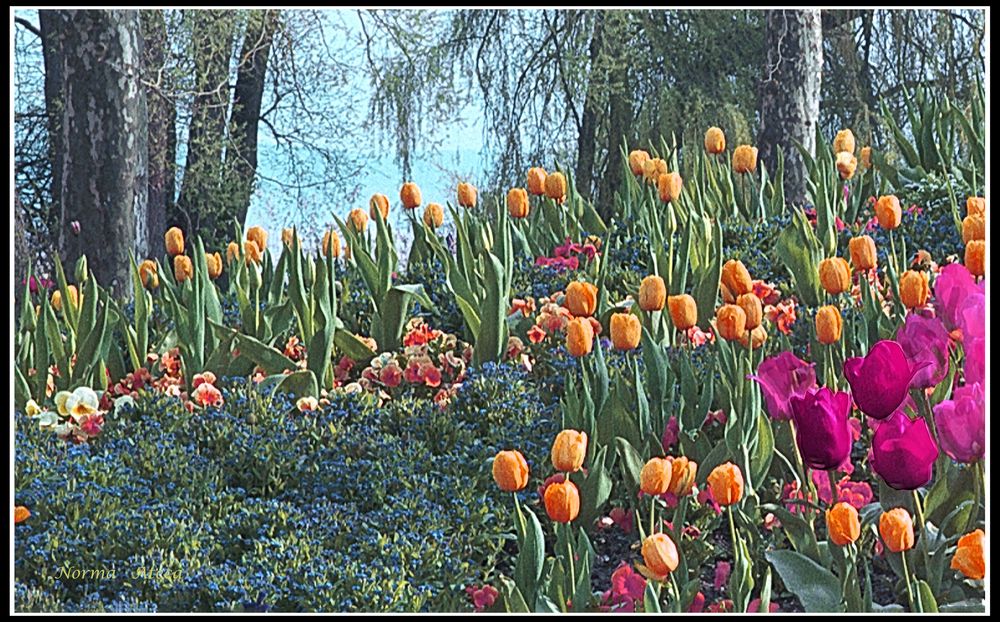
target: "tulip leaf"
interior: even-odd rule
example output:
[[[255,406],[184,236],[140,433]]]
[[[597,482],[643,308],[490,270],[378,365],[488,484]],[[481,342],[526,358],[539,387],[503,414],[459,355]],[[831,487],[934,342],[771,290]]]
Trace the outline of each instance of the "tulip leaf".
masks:
[[[575,481],[579,488],[581,501],[579,516],[575,522],[585,528],[590,528],[599,515],[603,507],[610,496],[612,485],[611,477],[605,466],[605,461],[608,448],[606,444],[599,449],[590,465],[586,478],[581,483],[578,478],[582,477],[579,472],[573,475],[577,477]]]
[[[751,456],[751,470],[753,482],[762,482],[769,469],[774,456],[774,438],[769,418],[762,412],[758,412],[757,438],[756,445]]]
[[[250,336],[234,331],[234,346],[245,356],[264,369],[266,373],[277,374],[290,369],[297,369],[296,363],[275,348],[267,345]]]
[[[509,613],[531,613],[521,592],[516,584],[506,577],[501,576],[500,581],[502,589],[503,599],[505,611]]]
[[[773,513],[779,520],[785,532],[796,551],[817,563],[823,563],[823,558],[814,533],[808,522],[799,514],[792,513],[784,507],[770,504],[761,505],[761,510]]]
[[[832,573],[804,555],[795,551],[785,550],[771,550],[764,555],[778,573],[788,590],[797,596],[807,612],[837,612],[843,610],[842,601],[843,597],[839,579]]]
[[[289,394],[296,398],[310,396],[316,398],[319,394],[318,385],[316,377],[311,370],[301,370],[288,374],[277,374],[266,377],[256,386],[259,391],[266,394],[273,399],[279,393]]]
[[[644,613],[662,613],[659,601],[658,592],[654,586],[653,581],[647,581],[643,597]]]
[[[522,589],[528,600],[534,600],[534,596],[537,592],[538,584],[541,577],[544,560],[545,542],[540,523],[534,513],[528,508],[522,506],[518,511],[523,511],[525,518],[525,527],[523,541],[519,543],[519,550],[514,571],[514,577],[517,587]]]

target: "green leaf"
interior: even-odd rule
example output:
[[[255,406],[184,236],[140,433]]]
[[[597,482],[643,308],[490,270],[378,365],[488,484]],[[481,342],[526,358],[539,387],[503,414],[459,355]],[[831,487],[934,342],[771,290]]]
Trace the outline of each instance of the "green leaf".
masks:
[[[302,370],[289,374],[276,374],[267,377],[257,385],[257,389],[272,398],[280,393],[287,393],[296,398],[303,397],[318,397],[319,391],[316,377],[311,370]]]
[[[247,335],[237,333],[234,337],[234,347],[240,351],[241,355],[245,356],[264,369],[266,373],[277,374],[290,369],[297,369],[296,363],[287,357],[280,351],[263,343],[256,339]]]
[[[922,607],[924,613],[938,613],[938,607],[936,599],[930,586],[925,580],[916,580],[916,586]]]
[[[837,612],[843,610],[842,603],[843,597],[839,580],[832,573],[804,555],[790,550],[774,550],[766,552],[765,556],[779,574],[787,589],[797,596],[807,612]]]
[[[530,601],[534,599],[543,568],[545,541],[540,523],[534,513],[526,507],[521,506],[517,509],[525,516],[525,530],[523,542],[519,542],[519,550],[514,572],[514,577],[517,585]]]

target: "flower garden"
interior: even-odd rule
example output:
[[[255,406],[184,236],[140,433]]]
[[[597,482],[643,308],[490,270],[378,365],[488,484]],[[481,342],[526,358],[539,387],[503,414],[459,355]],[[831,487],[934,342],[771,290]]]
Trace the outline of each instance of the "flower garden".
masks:
[[[128,292],[115,292],[95,280],[83,257],[71,272],[27,276],[15,337],[14,604],[20,611],[960,612],[986,607],[986,212],[982,173],[983,134],[967,135],[973,159],[942,156],[928,117],[924,143],[863,147],[849,129],[818,141],[815,158],[805,154],[811,200],[804,208],[785,204],[781,170],[764,170],[752,145],[730,145],[719,127],[706,131],[703,149],[663,144],[621,152],[626,173],[612,221],[605,222],[563,169],[530,168],[521,187],[484,197],[468,182],[439,203],[425,201],[416,182],[371,198],[369,208],[338,212],[322,240],[302,240],[295,227],[281,231],[281,253],[270,253],[264,227],[235,228],[226,249],[205,248],[196,231],[166,230],[167,257],[134,259]],[[963,127],[982,127],[981,100]]]

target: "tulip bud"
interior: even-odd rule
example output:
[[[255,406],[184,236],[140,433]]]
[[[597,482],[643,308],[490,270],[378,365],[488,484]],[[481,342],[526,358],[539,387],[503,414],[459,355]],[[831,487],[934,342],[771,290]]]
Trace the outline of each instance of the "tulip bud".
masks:
[[[341,248],[341,242],[338,234],[332,230],[327,230],[323,236],[322,245],[324,256],[328,256],[332,255],[335,259],[340,256]]]
[[[843,321],[838,307],[834,305],[826,305],[818,309],[815,320],[815,327],[817,338],[820,343],[828,345],[835,343],[840,340],[842,332]]]
[[[844,152],[838,152],[836,158],[836,167],[842,180],[849,180],[854,176],[857,166],[857,159],[852,153]]]
[[[849,250],[851,257],[851,262],[856,270],[869,270],[875,268],[877,264],[877,259],[875,243],[873,239],[866,234],[861,236],[852,238],[849,242]]]
[[[716,155],[722,153],[725,149],[726,141],[725,136],[721,128],[712,126],[707,130],[704,139],[704,148],[709,154]]]
[[[833,142],[833,153],[847,152],[851,154],[855,153],[856,142],[853,133],[849,128],[838,132]]]
[[[697,307],[696,302],[693,297],[687,294],[682,294],[674,296],[669,296],[667,302],[672,322],[676,329],[681,331],[685,331],[697,324]]]
[[[192,278],[193,274],[193,266],[190,258],[184,255],[178,255],[174,257],[174,268],[175,278],[178,283],[180,283]]]
[[[262,227],[258,226],[254,226],[249,229],[246,234],[247,240],[254,242],[262,255],[267,248],[267,241],[268,235],[266,230]]]
[[[615,349],[623,351],[632,350],[637,348],[641,339],[642,329],[640,321],[638,317],[630,313],[616,313],[611,315],[610,324],[610,331],[611,339]]]
[[[400,199],[405,209],[413,209],[419,206],[422,202],[421,192],[418,186],[412,182],[404,183],[400,191]],[[383,219],[387,218],[388,208],[383,208]]]
[[[971,274],[977,277],[981,277],[985,275],[985,240],[972,240],[966,246],[964,260],[964,264]]]
[[[555,437],[551,452],[551,457],[554,468],[558,471],[567,472],[576,472],[581,468],[586,457],[588,437],[586,433],[569,429],[564,429]]]
[[[89,275],[87,258],[86,255],[81,255],[78,259],[75,265],[75,273],[74,275],[77,282],[82,285],[86,282]]]
[[[753,292],[738,295],[736,301],[736,305],[743,309],[746,316],[745,328],[749,331],[760,326],[763,316],[762,302]]]
[[[355,208],[349,213],[348,224],[355,232],[360,233],[366,229],[368,222],[369,215],[359,208]],[[381,209],[380,205],[373,196],[371,201],[374,209],[375,208]]]
[[[900,225],[902,216],[900,203],[898,199],[895,195],[883,195],[877,201],[875,207],[876,216],[879,224],[883,229],[890,230],[897,228]]]
[[[861,160],[862,166],[866,169],[871,169],[871,158],[872,150],[870,146],[866,146],[861,149]]]
[[[534,167],[529,169],[527,177],[527,189],[530,194],[538,196],[545,194],[545,185],[547,174],[544,168],[538,167]]]
[[[643,165],[643,173],[645,182],[649,184],[656,184],[658,181],[660,176],[668,173],[667,164],[663,159],[657,158],[649,158]]]
[[[663,309],[666,301],[666,288],[664,280],[660,277],[656,275],[649,275],[642,280],[639,290],[639,305],[642,310],[648,312],[655,311],[659,311]]]
[[[733,171],[740,174],[747,173],[751,173],[755,172],[757,164],[758,148],[747,145],[740,145],[734,150],[733,157]]]
[[[742,499],[744,486],[743,476],[738,466],[730,462],[715,467],[708,477],[707,483],[714,499],[720,506],[728,506],[738,503]]]
[[[578,358],[586,355],[590,353],[593,346],[594,330],[589,320],[583,317],[579,317],[573,319],[568,322],[566,332],[566,347],[571,356]]]
[[[968,216],[963,220],[962,227],[962,231],[963,243],[967,244],[971,241],[976,240],[985,240],[985,220],[982,215],[974,214]]]
[[[369,204],[369,212],[370,216],[373,220],[377,219],[377,215],[381,214],[383,220],[388,220],[390,206],[388,197],[384,194],[376,193],[370,197]]]
[[[579,491],[573,482],[567,481],[550,484],[545,490],[544,501],[546,511],[551,520],[561,523],[569,523],[576,519],[580,510],[580,500]]]
[[[522,188],[511,188],[507,195],[507,205],[508,211],[511,217],[520,219],[528,216],[530,209],[530,204],[527,191]]]
[[[968,197],[966,206],[967,208],[967,216],[978,215],[985,218],[985,197]]]
[[[477,202],[477,190],[475,186],[465,182],[458,183],[458,204],[463,207],[472,208],[476,206]]]
[[[721,282],[729,291],[732,296],[738,296],[742,294],[753,292],[753,283],[750,275],[744,264],[738,260],[730,259],[723,266],[721,276]]]
[[[178,255],[183,254],[184,250],[184,238],[183,233],[179,227],[172,227],[165,233],[165,246],[168,254],[172,257]]]
[[[595,313],[597,306],[597,300],[598,288],[592,284],[580,281],[573,281],[568,284],[565,294],[565,307],[576,317],[586,317],[591,316]]]
[[[522,489],[528,484],[529,469],[524,457],[519,451],[501,451],[495,457],[492,470],[494,480],[500,489],[507,492],[514,492]]]
[[[158,266],[154,261],[146,259],[139,266],[139,275],[140,281],[144,287],[151,289],[155,289],[159,286],[158,273]]]
[[[282,242],[285,246],[290,247],[293,245],[293,241],[295,237],[294,228],[283,228],[281,235]]]
[[[667,458],[671,465],[671,481],[667,490],[678,497],[685,496],[692,493],[698,466],[696,462],[692,461],[685,457],[679,457],[675,458]]]
[[[211,279],[215,279],[221,275],[223,268],[221,255],[218,253],[210,254],[205,252],[205,258],[209,276]]]
[[[744,347],[756,350],[763,346],[767,339],[767,333],[765,328],[763,325],[759,325],[751,330],[747,330],[740,339],[740,342]]]
[[[244,244],[244,255],[247,263],[253,263],[257,264],[261,263],[263,257],[261,249],[255,241],[251,240],[247,240]]]
[[[643,174],[645,162],[646,164],[650,157],[647,151],[641,150],[634,150],[629,153],[628,157],[629,165],[633,175],[639,175]]]
[[[882,513],[879,522],[879,532],[887,548],[894,553],[900,553],[911,549],[914,545],[914,535],[912,519],[906,509],[899,507]]]
[[[742,338],[746,330],[746,314],[741,307],[733,304],[725,304],[716,312],[716,330],[721,337],[729,341],[736,341]]]
[[[555,172],[548,175],[545,180],[545,195],[549,198],[560,204],[564,202],[566,197],[567,185],[565,177],[561,172]]]
[[[984,556],[984,545],[985,533],[981,528],[962,536],[957,543],[957,547],[950,565],[951,569],[961,572],[966,578],[978,581],[984,579],[986,568]]]
[[[849,265],[845,259],[838,257],[831,257],[822,260],[819,265],[819,276],[822,287],[831,295],[836,295],[848,291],[851,286],[851,274]]]
[[[668,491],[672,479],[671,462],[665,459],[653,457],[643,467],[640,473],[640,490],[645,494],[654,496],[663,494]]]
[[[641,549],[645,568],[654,580],[664,580],[677,568],[679,561],[676,545],[668,535],[663,533],[654,533],[644,540]]]
[[[927,273],[922,271],[907,270],[899,279],[899,289],[901,302],[909,309],[925,306],[928,300],[930,292],[929,287],[929,277]]]
[[[679,198],[682,188],[683,182],[679,173],[674,172],[661,175],[658,180],[658,188],[660,200],[667,203]]]
[[[826,512],[826,524],[830,541],[837,546],[845,546],[853,543],[859,539],[861,526],[857,509],[846,502],[839,502]]]
[[[239,245],[235,242],[230,242],[227,246],[227,263],[231,263],[235,260],[239,259]]]

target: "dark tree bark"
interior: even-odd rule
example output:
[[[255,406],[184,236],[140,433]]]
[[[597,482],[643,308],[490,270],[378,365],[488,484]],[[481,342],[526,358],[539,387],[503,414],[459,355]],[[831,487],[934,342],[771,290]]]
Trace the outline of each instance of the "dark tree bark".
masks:
[[[606,221],[615,214],[615,194],[623,182],[623,165],[621,151],[623,137],[632,145],[635,138],[632,134],[633,114],[631,98],[634,88],[629,82],[629,64],[624,55],[628,50],[628,46],[618,45],[610,48],[615,57],[610,73],[609,86],[609,114],[606,146],[607,156],[605,160],[603,173],[600,177],[597,209],[602,218]],[[612,41],[624,41],[628,35],[628,13],[619,11],[612,14],[606,34]]]
[[[61,159],[57,155],[63,152],[62,142],[63,138],[60,126],[63,104],[62,100],[63,70],[62,38],[59,34],[59,26],[57,22],[57,11],[39,10],[39,18],[45,75],[44,84],[44,94],[47,119],[49,157],[53,180],[60,178]],[[60,205],[59,183],[52,182],[51,191],[53,205]]]
[[[14,318],[18,317],[22,302],[24,288],[21,281],[26,278],[28,255],[28,250],[24,224],[24,210],[15,191],[13,210],[14,208],[14,281],[15,305]]]
[[[53,181],[61,217],[59,246],[65,266],[70,270],[80,256],[86,253],[91,270],[101,284],[112,287],[119,296],[130,292],[130,251],[142,257],[146,252],[147,144],[145,91],[140,82],[143,49],[138,12],[123,10],[68,10],[64,11],[40,11],[54,45],[45,63],[58,78],[58,90],[53,83],[51,94],[58,93],[59,109],[55,175]],[[73,222],[79,223],[79,234],[73,232]]]
[[[175,197],[176,105],[165,93],[168,74],[165,70],[167,47],[167,31],[163,10],[142,10],[140,14],[145,50],[143,71],[145,79],[151,86],[146,87],[149,155],[148,162],[147,243],[148,256],[159,257],[165,253],[164,233],[167,228],[167,215],[173,208]]]
[[[578,136],[577,155],[577,162],[574,181],[578,192],[585,198],[591,198],[594,178],[594,166],[596,151],[596,135],[603,107],[601,103],[606,102],[607,78],[603,60],[605,11],[598,11],[595,16],[595,22],[590,40],[589,51],[590,72]]]
[[[775,170],[778,146],[782,150],[785,160],[784,171],[785,195],[790,203],[802,204],[806,197],[806,173],[804,163],[795,146],[796,141],[811,153],[815,153],[815,137],[818,120],[822,64],[822,23],[819,10],[772,10],[765,13],[765,31],[767,58],[761,89],[761,128],[758,142],[760,158],[771,171]]]
[[[233,22],[229,10],[194,10],[187,13],[192,22],[192,52],[195,69],[195,95],[192,102],[186,161],[177,207],[173,214],[168,214],[168,224],[178,226],[189,232],[208,229],[202,233],[211,235],[213,206],[217,212],[221,197],[223,151],[226,134],[226,117],[229,101],[229,62],[232,51]]]
[[[226,171],[230,174],[232,182],[228,187],[238,222],[244,226],[254,186],[257,164],[257,139],[267,66],[272,41],[278,26],[279,11],[275,10],[255,10],[250,13],[241,53],[230,121],[230,142],[226,154]]]

